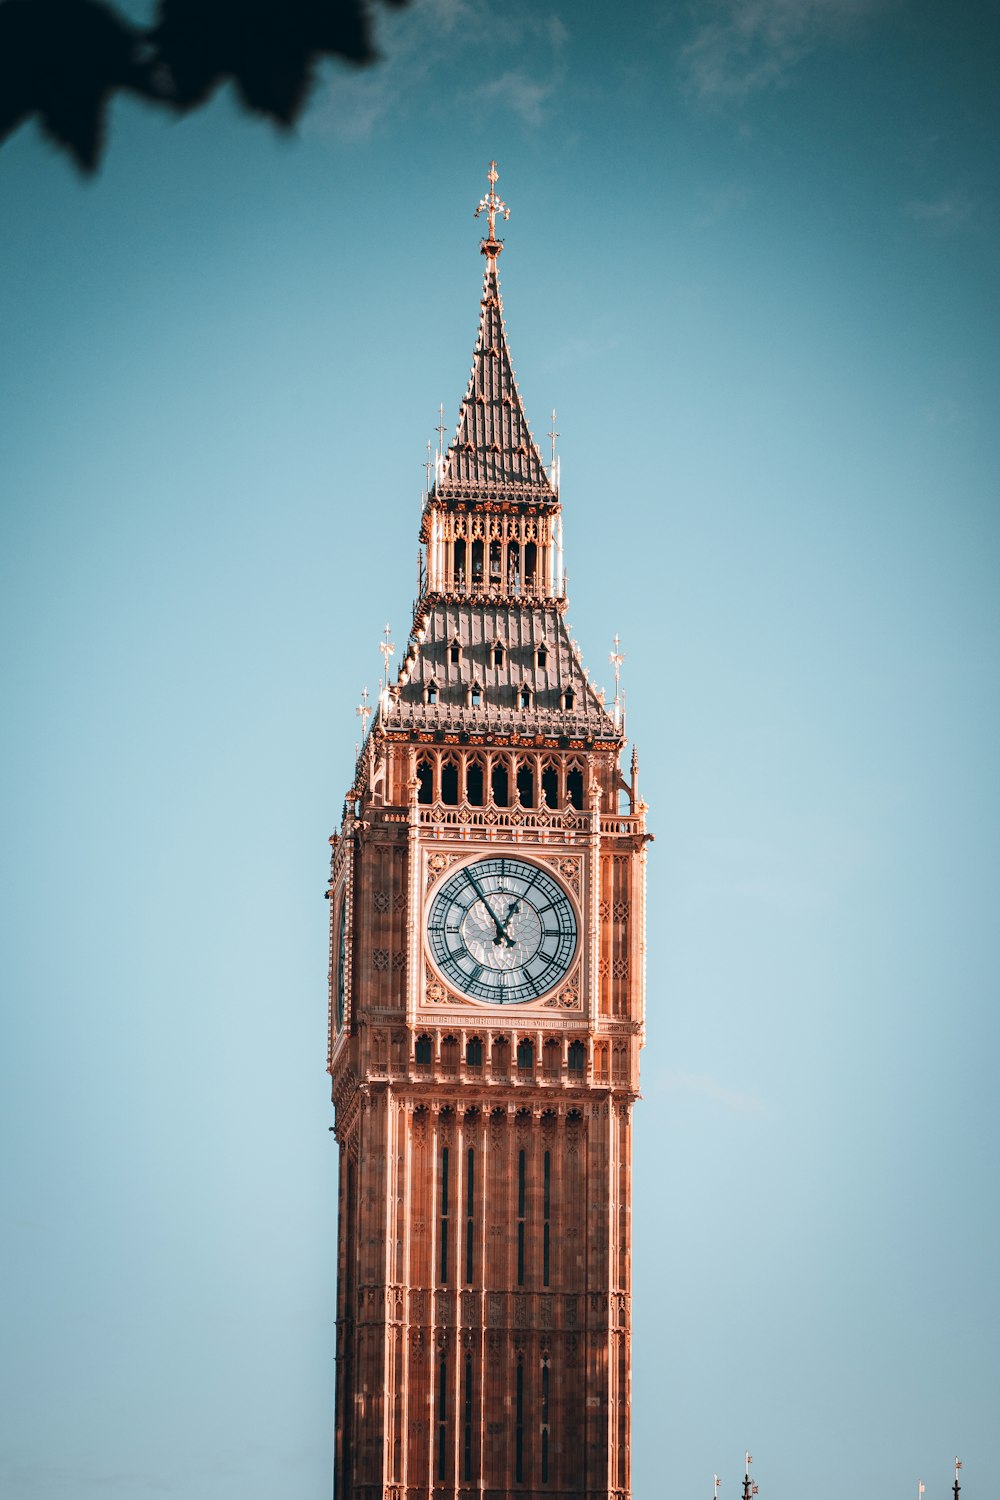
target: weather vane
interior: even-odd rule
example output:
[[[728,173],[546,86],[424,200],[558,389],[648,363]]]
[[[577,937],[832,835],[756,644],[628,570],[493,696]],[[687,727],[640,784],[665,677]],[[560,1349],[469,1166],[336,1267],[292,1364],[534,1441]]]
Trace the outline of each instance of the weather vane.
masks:
[[[495,232],[495,220],[498,212],[502,214],[505,220],[509,220],[510,210],[494,191],[498,176],[496,161],[492,159],[487,175],[490,186],[489,192],[481,200],[473,217],[478,217],[485,210],[488,218],[488,236],[482,243],[482,252],[492,259],[498,255],[503,243],[497,239]]]

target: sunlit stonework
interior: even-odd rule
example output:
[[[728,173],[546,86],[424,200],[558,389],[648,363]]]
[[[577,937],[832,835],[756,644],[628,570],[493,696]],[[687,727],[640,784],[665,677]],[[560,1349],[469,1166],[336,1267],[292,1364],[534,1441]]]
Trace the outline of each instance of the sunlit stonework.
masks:
[[[487,213],[486,264],[473,366],[452,444],[433,461],[420,527],[420,586],[405,654],[393,682],[388,627],[382,649],[388,671],[376,703],[359,709],[366,732],[330,864],[330,1065],[340,1154],[335,1492],[339,1500],[536,1496],[627,1497],[630,1492],[630,1255],[631,1129],[643,1032],[645,825],[634,752],[627,781],[619,768],[626,737],[618,692],[611,708],[591,683],[565,624],[566,594],[557,459],[545,466],[527,422],[512,370],[499,293],[496,170],[479,210]],[[617,688],[622,657],[616,641],[611,658]]]

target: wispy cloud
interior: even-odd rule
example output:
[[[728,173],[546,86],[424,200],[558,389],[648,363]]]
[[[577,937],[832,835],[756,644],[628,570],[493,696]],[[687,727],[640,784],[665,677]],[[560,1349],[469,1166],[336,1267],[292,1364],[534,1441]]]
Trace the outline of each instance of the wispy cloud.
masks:
[[[705,101],[737,101],[766,89],[785,85],[798,64],[821,44],[845,34],[885,6],[886,0],[718,0],[713,18],[703,21],[680,53],[679,68],[689,90]]]
[[[691,220],[692,229],[703,230],[714,227],[718,223],[739,215],[751,200],[752,192],[746,184],[736,181],[703,187],[699,191],[699,202]]]
[[[338,68],[318,95],[303,128],[313,133],[331,132],[350,142],[369,139],[384,123],[416,110],[431,88],[439,91],[451,87],[456,98],[468,97],[468,78],[486,78],[475,90],[475,107],[509,112],[527,128],[536,129],[545,124],[565,73],[563,56],[569,33],[560,16],[512,4],[498,27],[495,10],[484,0],[426,0],[396,14],[383,16],[378,39],[383,60],[369,68],[353,71]]]
[[[506,105],[529,127],[540,127],[546,119],[546,107],[553,91],[554,82],[544,82],[531,76],[522,69],[511,69],[477,90],[476,99]]]
[[[697,1094],[730,1113],[745,1116],[761,1117],[767,1113],[767,1108],[763,1100],[749,1091],[731,1088],[710,1074],[695,1074],[679,1068],[667,1069],[662,1076],[662,1088],[669,1093],[683,1092]]]
[[[907,216],[930,232],[944,237],[959,233],[975,220],[977,205],[971,195],[961,189],[955,190],[930,199],[912,200],[904,206]]]

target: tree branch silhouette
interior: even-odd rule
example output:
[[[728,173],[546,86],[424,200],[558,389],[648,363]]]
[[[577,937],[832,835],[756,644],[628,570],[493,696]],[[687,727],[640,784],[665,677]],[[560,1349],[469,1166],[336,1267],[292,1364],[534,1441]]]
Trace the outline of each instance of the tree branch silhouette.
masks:
[[[319,62],[334,55],[361,66],[377,61],[369,0],[159,0],[152,26],[137,26],[101,0],[0,0],[0,143],[36,114],[45,133],[69,154],[84,174],[96,171],[105,143],[108,102],[122,90],[181,113],[199,107],[222,85],[232,81],[245,107],[288,129],[298,120],[315,82]],[[400,9],[410,0],[381,0],[382,4]]]

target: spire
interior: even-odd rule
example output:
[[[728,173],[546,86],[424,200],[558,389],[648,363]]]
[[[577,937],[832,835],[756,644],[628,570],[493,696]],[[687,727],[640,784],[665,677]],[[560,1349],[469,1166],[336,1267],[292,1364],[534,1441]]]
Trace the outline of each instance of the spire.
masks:
[[[461,403],[456,437],[446,452],[431,497],[438,500],[506,499],[524,503],[555,505],[557,496],[527,422],[507,346],[497,268],[502,242],[496,235],[496,215],[509,219],[509,210],[494,190],[498,176],[495,160],[488,171],[489,191],[475,211],[487,214],[488,233],[480,245],[486,260],[479,325],[468,389]]]

